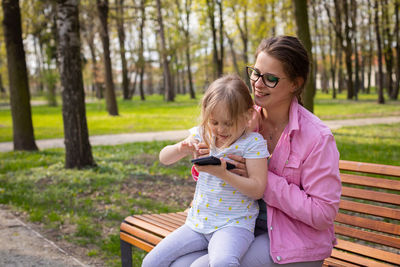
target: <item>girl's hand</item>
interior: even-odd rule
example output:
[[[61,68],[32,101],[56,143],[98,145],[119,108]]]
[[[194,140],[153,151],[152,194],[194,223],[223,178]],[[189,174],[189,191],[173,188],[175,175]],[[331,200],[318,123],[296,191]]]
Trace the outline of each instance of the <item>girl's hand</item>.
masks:
[[[230,154],[229,153],[228,158],[232,160],[229,162],[233,164],[237,167],[236,168],[229,170],[232,172],[239,175],[244,177],[248,177],[247,169],[246,166],[246,162],[244,158],[240,156],[232,154]]]
[[[196,153],[197,147],[197,145],[198,141],[194,139],[186,139],[179,143],[179,147],[178,149],[180,153],[190,154],[192,153]]]
[[[193,158],[197,158],[209,155],[210,151],[209,147],[204,143],[197,143],[196,146],[196,150],[194,151]]]
[[[222,158],[220,158],[221,162],[221,165],[195,165],[196,170],[200,172],[206,172],[210,174],[220,178],[223,179],[226,174],[228,171],[226,168],[226,161]]]

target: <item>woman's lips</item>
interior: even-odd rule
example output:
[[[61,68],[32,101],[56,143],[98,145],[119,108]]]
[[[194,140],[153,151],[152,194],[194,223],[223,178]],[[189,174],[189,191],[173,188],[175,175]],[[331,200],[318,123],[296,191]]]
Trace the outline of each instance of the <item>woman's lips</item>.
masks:
[[[270,95],[269,93],[257,90],[255,90],[255,95],[258,97],[262,97]]]

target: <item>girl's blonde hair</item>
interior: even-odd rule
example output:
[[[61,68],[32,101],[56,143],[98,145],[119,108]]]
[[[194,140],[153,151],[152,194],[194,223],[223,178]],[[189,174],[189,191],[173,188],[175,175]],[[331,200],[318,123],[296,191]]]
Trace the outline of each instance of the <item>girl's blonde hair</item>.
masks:
[[[253,108],[254,103],[249,90],[246,84],[239,76],[232,74],[228,75],[225,75],[211,83],[204,95],[201,104],[201,127],[203,130],[203,138],[205,143],[210,147],[215,147],[212,136],[211,130],[209,123],[210,116],[217,105],[225,105],[228,116],[233,125],[234,132],[239,126],[245,120],[250,109]],[[223,147],[228,146],[236,140],[227,140],[227,142]]]

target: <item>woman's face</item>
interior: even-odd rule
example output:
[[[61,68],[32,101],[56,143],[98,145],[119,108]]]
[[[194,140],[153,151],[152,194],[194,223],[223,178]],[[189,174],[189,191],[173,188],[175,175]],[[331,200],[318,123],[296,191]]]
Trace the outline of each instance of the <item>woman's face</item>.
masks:
[[[274,88],[267,87],[263,82],[261,77],[255,82],[251,81],[254,96],[254,100],[257,105],[267,109],[267,110],[273,107],[278,107],[284,105],[290,105],[295,89],[295,84],[289,79],[284,71],[282,63],[278,60],[264,52],[261,52],[257,57],[254,67],[255,70],[259,72],[259,74],[271,74],[275,77],[279,78],[279,82],[277,84]]]

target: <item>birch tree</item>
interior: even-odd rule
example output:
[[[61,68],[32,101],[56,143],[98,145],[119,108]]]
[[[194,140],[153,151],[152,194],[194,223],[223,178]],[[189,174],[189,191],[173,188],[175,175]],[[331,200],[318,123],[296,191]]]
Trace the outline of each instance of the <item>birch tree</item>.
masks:
[[[78,11],[79,0],[57,0],[58,58],[62,89],[63,108],[62,108],[64,127],[64,139],[66,155],[65,160],[65,168],[81,168],[95,165],[93,158],[89,141],[89,136],[86,117],[85,102],[85,98],[83,84],[80,48],[81,45],[79,31],[79,9]]]

